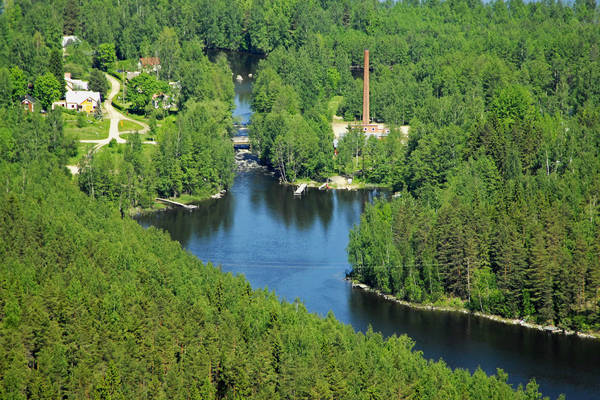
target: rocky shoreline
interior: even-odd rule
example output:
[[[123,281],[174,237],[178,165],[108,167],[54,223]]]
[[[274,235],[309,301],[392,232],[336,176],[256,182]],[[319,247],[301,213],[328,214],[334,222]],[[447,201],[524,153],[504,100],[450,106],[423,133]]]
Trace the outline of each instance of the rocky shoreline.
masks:
[[[559,334],[568,336],[575,335],[581,338],[598,340],[600,337],[598,334],[594,334],[562,329],[551,325],[541,325],[527,322],[520,319],[509,319],[494,315],[462,309],[424,304],[413,303],[399,299],[392,295],[382,293],[378,290],[372,288],[365,284],[353,282],[347,278],[347,280],[351,281],[352,287],[369,292],[375,293],[389,301],[395,302],[404,306],[416,309],[424,310],[448,312],[457,312],[465,314],[470,314],[479,317],[495,321],[512,325],[518,325],[526,328],[533,329],[554,334]]]

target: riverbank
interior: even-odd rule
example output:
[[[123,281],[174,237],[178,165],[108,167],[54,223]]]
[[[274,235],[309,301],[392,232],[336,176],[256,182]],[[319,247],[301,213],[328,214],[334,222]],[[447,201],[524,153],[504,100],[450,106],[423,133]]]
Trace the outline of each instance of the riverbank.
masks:
[[[392,295],[383,293],[365,284],[354,281],[347,277],[346,280],[350,281],[353,287],[364,291],[373,293],[385,299],[414,309],[447,312],[457,312],[465,314],[469,314],[494,321],[512,325],[518,325],[527,328],[554,334],[559,334],[568,336],[575,335],[581,338],[587,339],[600,340],[600,332],[581,332],[562,329],[552,325],[541,325],[529,322],[519,319],[511,319],[498,316],[470,310],[463,307],[441,306],[429,304],[414,303],[399,299]]]
[[[347,190],[379,189],[389,189],[390,187],[386,185],[368,183],[354,179],[349,180],[346,178],[338,175],[327,177],[326,182],[319,182],[308,179],[299,179],[289,184],[297,186],[301,184],[305,184],[309,187],[320,188],[323,184],[327,184],[326,189]]]
[[[184,194],[178,197],[168,197],[167,200],[169,200],[186,205],[195,205],[198,203],[211,199],[220,199],[226,194],[227,190],[221,190],[221,191],[211,194],[194,195]],[[145,215],[166,210],[174,207],[165,204],[155,200],[150,207],[135,207],[128,210],[128,215],[132,217]]]

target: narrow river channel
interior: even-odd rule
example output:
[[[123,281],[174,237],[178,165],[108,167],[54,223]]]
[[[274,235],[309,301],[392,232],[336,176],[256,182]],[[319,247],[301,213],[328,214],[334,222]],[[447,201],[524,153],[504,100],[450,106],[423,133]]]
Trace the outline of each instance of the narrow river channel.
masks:
[[[139,217],[138,221],[143,227],[153,226],[166,230],[188,250],[204,261],[222,265],[222,270],[245,275],[254,288],[268,287],[286,300],[301,299],[309,311],[325,315],[331,310],[342,323],[350,324],[358,331],[365,331],[370,327],[386,336],[406,334],[415,340],[417,349],[430,359],[443,359],[451,368],[468,368],[471,372],[479,367],[489,374],[494,374],[499,367],[509,374],[509,383],[517,386],[535,378],[543,394],[554,399],[563,392],[569,399],[600,399],[600,342],[596,341],[550,334],[458,313],[415,310],[353,288],[343,278],[349,267],[345,249],[348,242],[348,231],[359,221],[364,205],[379,194],[375,191],[326,191],[310,190],[301,198],[295,198],[291,188],[283,186],[261,168],[238,173],[232,190],[221,199],[205,201],[194,211],[172,210]],[[242,81],[236,81],[236,115],[245,123],[251,115],[250,100],[252,82],[258,59],[249,55],[228,54],[235,77],[240,74]]]

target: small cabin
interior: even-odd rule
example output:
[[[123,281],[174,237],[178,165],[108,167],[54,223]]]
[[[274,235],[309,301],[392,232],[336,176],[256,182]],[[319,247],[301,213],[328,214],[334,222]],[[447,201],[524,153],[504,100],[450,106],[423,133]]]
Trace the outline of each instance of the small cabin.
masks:
[[[29,95],[26,95],[22,98],[21,103],[24,108],[30,112],[34,112],[35,111],[35,107],[38,102],[37,99],[36,99]]]

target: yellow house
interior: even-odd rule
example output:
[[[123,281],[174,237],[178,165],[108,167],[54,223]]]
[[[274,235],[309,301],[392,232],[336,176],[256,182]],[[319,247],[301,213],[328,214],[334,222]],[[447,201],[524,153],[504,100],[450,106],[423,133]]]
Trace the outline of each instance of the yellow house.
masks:
[[[62,101],[55,103],[55,105],[62,106],[68,109],[79,111],[83,111],[89,113],[93,113],[101,104],[101,97],[99,92],[87,91],[67,91],[64,102]]]
[[[87,99],[80,105],[82,110],[89,113],[93,112],[95,109],[96,108],[93,102],[89,99]]]

